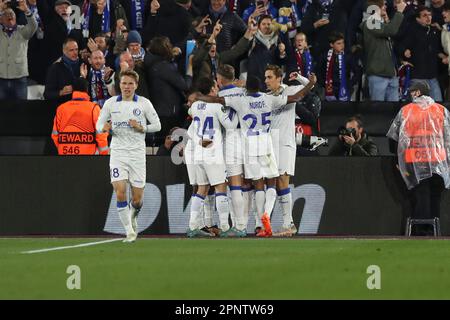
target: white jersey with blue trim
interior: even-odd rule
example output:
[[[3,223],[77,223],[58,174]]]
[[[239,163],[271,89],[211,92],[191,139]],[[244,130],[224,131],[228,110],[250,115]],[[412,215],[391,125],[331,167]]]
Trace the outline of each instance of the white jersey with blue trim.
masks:
[[[227,154],[227,158],[233,156],[240,159],[242,158],[242,150],[241,135],[238,117],[233,106],[226,106],[232,108],[232,113],[230,113],[230,120],[235,122],[235,126],[225,130],[225,153],[233,153],[235,154]],[[245,89],[231,85],[221,88],[218,94],[219,97],[241,97],[245,96]]]
[[[224,163],[223,158],[223,144],[222,127],[227,128],[232,124],[229,118],[229,110],[224,107],[220,104],[208,103],[201,101],[197,101],[191,105],[191,115],[193,119],[193,127],[192,140],[194,147],[194,158],[195,162],[200,161],[204,161],[210,163]],[[212,143],[207,147],[203,147],[201,143],[205,141],[211,141]]]
[[[249,156],[259,156],[269,154],[273,152],[270,134],[272,115],[272,111],[283,107],[287,102],[287,96],[283,95],[275,96],[262,93],[258,93],[239,97],[225,97],[225,105],[230,106],[237,112],[241,129],[241,134],[244,139],[246,151]]]
[[[137,154],[145,156],[146,152],[145,137],[145,133],[138,131],[130,126],[129,121],[133,119],[144,127],[145,132],[156,132],[160,130],[161,126],[159,118],[151,102],[145,97],[134,95],[133,100],[129,101],[123,100],[121,95],[108,98],[101,110],[96,127],[97,131],[101,131],[107,121],[111,121],[112,138],[110,147],[112,154],[131,155],[129,154],[138,155]],[[150,123],[148,126],[147,121]]]
[[[296,103],[287,104],[281,108],[274,110],[272,114],[273,116],[272,120],[271,129],[272,137],[274,145],[277,144],[280,146],[286,145],[296,148],[295,133],[295,119],[296,115],[295,110]],[[296,94],[299,91],[305,87],[301,85],[297,86],[289,86],[282,84],[280,90],[276,93],[270,93],[275,96],[278,95],[283,95],[287,96]]]

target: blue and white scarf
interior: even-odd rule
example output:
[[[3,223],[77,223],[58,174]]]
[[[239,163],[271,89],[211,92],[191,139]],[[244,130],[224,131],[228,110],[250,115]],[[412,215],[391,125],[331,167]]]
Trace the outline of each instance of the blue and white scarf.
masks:
[[[343,53],[335,54],[333,49],[329,49],[327,59],[327,64],[325,84],[325,99],[328,101],[335,101],[336,99],[340,101],[349,101],[349,94],[347,86],[345,58],[345,54]],[[334,64],[336,55],[337,55],[338,62],[339,86],[339,90],[338,97],[335,97],[334,92],[333,80],[334,68]]]
[[[82,16],[82,29],[83,35],[85,38],[89,38],[89,22],[92,11],[94,9],[91,5],[90,1],[86,0],[83,5],[82,8],[83,15]],[[106,0],[106,4],[102,15],[102,32],[107,33],[111,31],[110,28],[110,0]]]
[[[136,30],[140,31],[143,29],[144,23],[145,1],[146,0],[131,0],[131,30]]]
[[[91,66],[90,72],[91,76],[90,83],[90,94],[92,102],[97,102],[102,107],[104,103],[108,98],[110,98],[105,81],[105,66],[100,70],[94,70]]]
[[[141,47],[139,54],[134,55],[127,49],[128,53],[129,51],[134,61],[138,61],[141,60],[143,61],[145,57],[145,50]]]

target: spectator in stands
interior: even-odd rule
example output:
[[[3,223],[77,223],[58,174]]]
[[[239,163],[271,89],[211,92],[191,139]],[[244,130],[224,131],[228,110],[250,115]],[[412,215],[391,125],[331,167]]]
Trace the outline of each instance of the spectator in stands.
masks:
[[[144,61],[144,58],[146,53],[143,47],[142,46],[142,39],[138,31],[133,30],[128,33],[127,40],[127,50],[131,55],[135,63],[142,62]]]
[[[191,7],[191,0],[167,0],[159,2],[157,0],[153,0],[151,3],[151,13],[147,19],[144,30],[142,33],[144,38],[144,45],[146,48],[154,36],[167,36],[173,45],[182,48],[184,48],[188,35],[192,28],[192,23],[193,17],[189,11]]]
[[[235,13],[241,17],[243,16],[243,14],[244,10],[248,8],[253,1],[254,0],[226,0],[228,8],[231,12]],[[199,2],[201,3],[196,5],[200,8],[200,9],[205,7],[207,8],[209,4],[209,0],[193,0],[194,3]],[[208,10],[203,10],[200,12],[205,12]],[[207,4],[202,4],[202,3],[206,3]]]
[[[370,99],[373,101],[399,101],[399,82],[398,78],[396,57],[393,50],[392,38],[398,31],[403,19],[403,12],[406,6],[404,2],[397,3],[397,11],[390,21],[386,11],[386,7],[383,0],[369,0],[368,5],[377,6],[380,10],[379,17],[375,14],[361,24],[363,30],[364,48],[366,64],[365,68],[369,86]]]
[[[267,65],[272,64],[279,65],[284,65],[286,61],[286,44],[289,40],[287,36],[272,30],[272,17],[263,14],[258,21],[258,31],[257,31],[249,54],[247,68],[248,72],[248,76],[255,76],[260,79],[264,79],[265,69]],[[265,83],[263,88],[265,91]]]
[[[251,41],[257,30],[257,27],[250,21],[249,21],[247,30],[245,34],[231,50],[223,51],[222,53],[218,53],[216,49],[216,38],[222,28],[222,26],[218,21],[211,35],[208,40],[198,46],[198,50],[195,53],[193,58],[194,80],[205,77],[215,79],[218,68],[221,64],[231,64],[240,56],[247,52],[250,46]]]
[[[407,187],[411,192],[413,207],[411,217],[418,219],[430,219],[440,216],[440,203],[442,191],[450,188],[449,147],[450,143],[449,139],[450,135],[449,126],[450,118],[448,110],[443,106],[437,103],[429,96],[430,88],[427,82],[415,80],[410,87],[410,93],[414,101],[403,107],[399,112],[392,123],[387,135],[394,143],[394,150],[398,157],[398,168]]]
[[[48,71],[44,94],[45,99],[50,100],[57,100],[62,103],[71,99],[73,89],[72,85],[74,80],[80,77],[80,62],[78,54],[78,44],[74,39],[68,38],[63,44],[63,56],[50,66]]]
[[[443,12],[444,4],[447,2],[444,0],[431,0],[432,23],[432,25],[436,28],[442,31],[442,26],[445,24],[444,19],[442,14]]]
[[[107,85],[110,93],[111,91],[111,95],[116,95],[120,94],[120,80],[119,78],[120,72],[131,70],[137,72],[139,76],[139,80],[138,87],[135,94],[149,98],[149,94],[147,82],[147,77],[145,71],[143,67],[143,63],[136,63],[132,57],[130,52],[125,51],[120,54],[119,59],[119,66],[113,76],[113,82]],[[115,89],[112,91],[111,89]]]
[[[351,69],[351,62],[350,55],[345,52],[345,41],[343,33],[332,32],[330,36],[329,41],[331,47],[326,54],[322,55],[319,61],[317,68],[318,83],[325,89],[325,99],[328,101],[350,101],[351,91],[352,85],[350,77]]]
[[[442,9],[442,13],[444,20],[445,24],[441,33],[441,38],[442,46],[444,51],[447,56],[444,60],[443,58],[443,63],[447,65],[448,69],[448,74],[450,77],[450,67],[449,60],[448,56],[450,55],[450,3],[446,3],[443,7]],[[450,101],[450,83],[447,89],[446,101]]]
[[[247,9],[244,10],[242,17],[245,23],[247,23],[249,19],[249,18],[257,9],[258,7],[258,14],[255,16],[258,17],[262,15],[268,15],[275,19],[278,17],[278,9],[274,6],[272,4],[269,0],[254,0]],[[255,19],[258,20],[258,18]]]
[[[27,25],[18,26],[16,23],[16,16],[13,10],[7,7],[7,3],[0,0],[0,22],[2,29],[0,32],[0,100],[8,98],[15,99],[27,99],[27,83],[28,69],[27,54],[28,42],[37,30],[37,22],[35,17],[28,7],[25,0],[18,0],[18,9],[26,14]]]
[[[105,66],[105,59],[103,54],[101,50],[96,50],[91,53],[89,60],[90,67],[89,68],[83,63],[80,70],[80,76],[88,82],[88,93],[91,98],[91,101],[98,103],[102,107],[104,103],[107,99],[111,97],[114,92],[111,87],[106,86],[112,82],[113,69]]]
[[[85,0],[81,9],[83,17],[82,31],[84,38],[88,39],[88,38],[96,35],[101,32],[105,33],[106,35],[111,36],[112,32],[116,29],[116,24],[119,19],[124,25],[128,25],[127,17],[123,8],[120,3],[114,0]]]
[[[72,3],[68,0],[57,0],[54,4],[54,8],[50,8],[46,7],[47,1],[37,1],[39,12],[44,24],[44,48],[43,57],[45,57],[44,63],[47,62],[47,66],[55,62],[63,53],[62,48],[67,38],[71,38],[77,42],[78,46],[81,46],[82,38],[81,30],[74,29],[74,27],[71,22],[70,16],[72,11],[71,8]]]
[[[163,144],[159,147],[157,152],[156,155],[159,156],[170,156],[173,148],[177,145],[178,141],[178,139],[173,139],[175,138],[171,136],[177,129],[181,129],[178,127],[173,127],[165,137]]]
[[[217,52],[225,51],[231,49],[234,44],[242,37],[245,32],[247,27],[244,21],[236,14],[231,11],[229,11],[226,5],[226,0],[211,0],[209,10],[209,17],[211,20],[211,24],[208,24],[206,28],[206,33],[211,34],[216,23],[219,19],[223,27],[223,28],[216,40],[217,42]]]
[[[150,4],[151,0],[136,0],[132,1],[128,0],[117,0],[123,8],[127,18],[128,24],[129,25],[125,25],[127,29],[134,30],[141,32],[143,29],[148,16],[150,15]]]
[[[447,57],[442,53],[441,38],[440,40],[439,30],[431,26],[432,18],[431,10],[426,7],[418,7],[416,18],[416,23],[412,24],[406,37],[401,44],[401,51],[405,59],[413,65],[411,73],[411,79],[423,80],[427,82],[431,88],[430,95],[435,101],[442,101],[442,93],[437,79],[439,64]]]
[[[329,49],[328,39],[332,31],[345,33],[347,25],[347,14],[344,7],[342,5],[343,0],[313,0],[306,10],[305,14],[302,21],[302,30],[307,36],[313,46],[311,50],[314,57],[318,60],[318,57]]]
[[[37,21],[38,27],[35,33],[28,43],[28,50],[27,57],[28,55],[29,78],[29,86],[35,81],[43,93],[43,86],[45,82],[46,64],[41,63],[43,62],[42,49],[44,45],[44,27],[43,23],[37,4],[37,0],[27,0],[30,10],[33,14]]]
[[[345,127],[340,128],[339,133],[338,140],[331,148],[329,152],[329,156],[374,156],[378,155],[378,149],[376,145],[368,136],[364,130],[363,123],[359,116],[353,116],[348,119],[346,123]]]
[[[87,45],[91,54],[95,51],[100,50],[103,54],[105,61],[105,65],[113,69],[115,68],[115,60],[116,58],[111,47],[109,37],[104,33],[102,32],[98,34],[93,38],[89,38]]]
[[[294,42],[294,46],[286,50],[287,54],[287,74],[290,74],[292,72],[297,72],[304,77],[308,77],[313,70],[314,62],[310,51],[308,45],[307,38],[305,34],[299,31],[295,37]]]
[[[163,124],[161,136],[165,136],[172,127],[180,126],[183,119],[183,104],[185,100],[184,94],[190,87],[192,83],[192,62],[190,62],[189,73],[185,78],[177,71],[177,67],[173,62],[173,56],[172,45],[167,37],[156,37],[151,40],[148,52],[145,57],[145,69],[149,78],[149,89],[150,99]]]

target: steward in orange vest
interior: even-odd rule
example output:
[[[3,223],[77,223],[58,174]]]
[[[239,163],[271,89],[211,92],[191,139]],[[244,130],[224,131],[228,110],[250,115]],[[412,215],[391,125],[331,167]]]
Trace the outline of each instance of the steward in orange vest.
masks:
[[[90,101],[90,97],[87,93],[87,83],[80,81],[80,91],[76,91],[77,84],[74,84],[74,89],[71,100],[60,105],[57,109],[54,121],[53,130],[51,136],[58,150],[58,155],[96,155],[94,154],[108,155],[109,151],[107,138],[109,133],[97,133],[95,128],[100,112],[100,108],[98,104]]]
[[[416,80],[409,88],[413,101],[401,109],[394,120],[387,134],[389,138],[397,143],[398,167],[413,200],[413,211],[411,215],[413,218],[428,219],[440,216],[440,204],[441,194],[444,188],[450,189],[450,168],[449,164],[450,138],[450,115],[448,110],[428,96],[430,90],[428,84],[423,81]]]

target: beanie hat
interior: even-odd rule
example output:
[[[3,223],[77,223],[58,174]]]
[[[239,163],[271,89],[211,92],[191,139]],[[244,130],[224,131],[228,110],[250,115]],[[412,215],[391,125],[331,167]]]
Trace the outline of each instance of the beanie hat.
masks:
[[[129,32],[127,38],[127,44],[134,43],[138,43],[142,45],[142,40],[141,36],[138,31],[134,30],[133,30]]]

